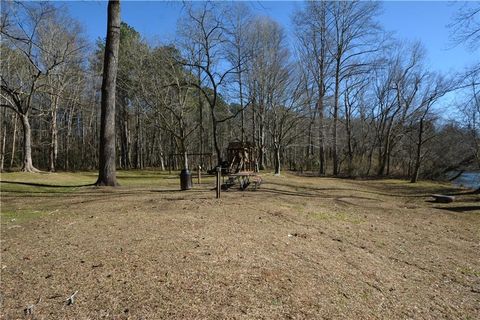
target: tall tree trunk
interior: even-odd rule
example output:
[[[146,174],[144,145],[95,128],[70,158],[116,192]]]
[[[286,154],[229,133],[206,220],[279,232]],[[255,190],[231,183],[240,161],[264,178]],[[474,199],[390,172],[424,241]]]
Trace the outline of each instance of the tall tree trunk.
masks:
[[[274,171],[275,175],[280,175],[281,173],[281,161],[280,146],[277,144],[276,143],[274,147],[275,149],[275,167]]]
[[[55,172],[56,170],[56,164],[58,153],[58,141],[57,116],[58,100],[58,96],[54,96],[54,103],[52,107],[51,116],[51,125],[50,129],[51,137],[49,153],[49,171],[51,172]]]
[[[162,132],[160,129],[158,134],[159,136],[157,142],[159,152],[159,156],[160,166],[161,171],[165,171],[165,167],[164,150],[163,137]],[[203,156],[201,156],[201,162],[203,165]],[[156,125],[157,124],[157,120],[155,120]]]
[[[378,176],[383,176],[385,175],[388,152],[387,149],[388,151],[389,146],[387,145],[386,147],[385,145],[382,152],[382,148],[379,149],[379,163]],[[388,144],[387,142],[386,144]]]
[[[183,154],[183,168],[187,170],[189,169],[188,160],[188,156],[187,151],[184,151]]]
[[[259,120],[260,121],[259,126],[259,168],[260,170],[264,170],[266,166],[265,163],[266,158],[265,151],[265,137],[264,114],[262,113]]]
[[[381,145],[380,143],[379,160],[379,166],[378,175],[381,176],[385,175],[385,173],[389,156],[389,152],[391,148],[390,146],[391,144],[391,138],[392,124],[390,123],[388,127],[386,137],[385,135],[385,140],[383,149],[383,153],[381,149]]]
[[[393,149],[393,147],[392,142],[389,146],[388,153],[387,151],[386,166],[386,176],[390,176],[391,160],[392,157],[391,157]]]
[[[130,138],[129,137],[129,130],[128,117],[129,119],[128,111],[126,105],[126,103],[123,103],[122,117],[121,122],[122,123],[121,130],[121,164],[124,169],[126,169],[130,168],[129,142]]]
[[[108,14],[107,33],[104,62],[104,68],[102,86],[101,109],[100,151],[99,154],[99,176],[96,185],[101,186],[117,186],[116,176],[115,135],[115,100],[116,80],[118,65],[118,56],[120,37],[120,1],[114,0],[109,0],[108,7]]]
[[[165,171],[165,164],[164,155],[163,151],[160,151],[160,167],[161,171]]]
[[[318,111],[319,115],[319,175],[323,176],[326,172],[326,165],[325,144],[324,123],[323,98],[319,98],[317,104]]]
[[[200,95],[199,100],[199,106],[200,120],[199,118],[200,124],[200,148],[201,158],[201,162],[202,168],[205,164],[204,154],[205,152],[204,139],[204,134],[203,115],[203,103]]]
[[[245,141],[245,122],[244,118],[245,118],[244,112],[243,93],[243,86],[241,73],[239,70],[238,74],[239,88],[239,95],[241,111],[241,139],[242,145]],[[240,61],[238,61],[239,66],[240,65]]]
[[[222,157],[220,148],[217,139],[218,141],[218,124],[214,117],[215,117],[214,114],[213,108],[211,109],[212,123],[213,137],[214,147],[216,152],[217,158],[217,166],[220,166],[222,162]]]
[[[198,93],[197,91],[198,96],[199,116],[199,124],[200,138],[199,136],[200,144],[200,164],[203,168],[205,164],[204,161],[204,156],[203,154],[205,149],[204,146],[204,136],[203,115],[203,103],[201,89],[201,69],[199,66],[197,75],[198,79]],[[199,61],[200,59],[200,51],[199,53]]]
[[[371,169],[372,165],[373,155],[375,148],[375,144],[372,144],[372,145],[369,151],[368,155],[368,159],[367,163],[368,163],[366,172],[366,176],[369,176]]]
[[[312,130],[316,115],[315,116],[315,112],[313,116],[311,119],[311,121],[309,121],[308,130],[307,140],[306,157],[305,161],[306,163],[307,170],[309,171],[313,168],[311,168],[312,161],[312,157],[314,153],[313,148],[313,130]]]
[[[333,175],[338,175],[339,171],[338,164],[339,166],[338,149],[337,141],[338,125],[338,115],[339,103],[340,69],[340,64],[341,62],[338,58],[336,62],[335,79],[334,101],[333,120]]]
[[[65,147],[64,145],[65,155],[64,154],[65,159],[64,166],[65,170],[69,170],[70,168],[70,147],[71,137],[73,118],[74,109],[74,105],[72,103],[72,108],[69,109],[67,120],[67,131],[65,137]],[[82,121],[82,155],[83,161],[86,161],[85,154],[85,130],[85,121]],[[82,115],[82,119],[83,117],[83,113],[81,113]]]
[[[352,141],[352,133],[350,128],[347,128],[347,136],[348,156],[348,172],[349,176],[352,176],[354,174],[354,170],[353,161],[354,155]]]
[[[6,119],[6,109],[5,107],[3,112],[2,119],[3,117],[2,126],[3,130],[2,131],[2,141],[0,159],[0,172],[3,172],[4,170],[4,165],[6,146],[6,133],[7,123],[5,117]]]
[[[33,166],[31,148],[32,150],[31,141],[31,129],[28,117],[29,116],[24,114],[20,116],[21,120],[23,129],[23,155],[22,172],[38,172],[40,171]]]
[[[354,156],[352,139],[351,114],[351,106],[347,96],[348,92],[345,95],[345,124],[346,130],[347,146],[348,166],[347,173],[348,171],[348,176],[352,176],[354,172],[353,164],[353,160]]]
[[[256,129],[256,125],[255,108],[255,103],[254,99],[256,98],[253,98],[252,105],[251,103],[252,117],[252,143],[255,147],[257,145],[256,141],[256,137],[255,133]],[[254,154],[255,160],[255,166],[254,171],[256,172],[258,171],[258,167],[257,163],[258,159],[258,153],[256,152],[255,156]],[[255,97],[255,93],[252,96]]]
[[[418,180],[420,170],[421,162],[421,151],[423,144],[423,138],[424,122],[423,117],[420,121],[418,137],[417,146],[414,169],[412,174],[410,182],[415,184]]]
[[[326,70],[327,66],[326,62],[328,47],[328,42],[326,41],[327,35],[327,2],[321,2],[320,13],[320,41],[319,64],[319,70],[318,93],[319,95],[317,103],[317,109],[319,116],[319,175],[322,176],[326,174],[325,134],[324,121],[324,99],[326,91],[325,84],[327,74]]]
[[[9,168],[12,169],[14,164],[15,159],[16,147],[17,126],[17,113],[13,113],[12,117],[12,121],[14,125],[12,137],[12,142],[11,155],[10,159]]]
[[[135,152],[135,167],[136,169],[140,169],[142,168],[141,161],[141,128],[140,113],[138,109],[137,108],[136,118],[136,126],[135,131],[136,131]]]

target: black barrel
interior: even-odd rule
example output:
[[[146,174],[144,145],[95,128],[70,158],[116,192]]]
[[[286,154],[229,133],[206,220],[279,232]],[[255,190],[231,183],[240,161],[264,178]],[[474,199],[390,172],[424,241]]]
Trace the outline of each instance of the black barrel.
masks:
[[[192,188],[192,176],[189,170],[187,169],[182,169],[180,175],[180,180],[181,190],[188,190]]]

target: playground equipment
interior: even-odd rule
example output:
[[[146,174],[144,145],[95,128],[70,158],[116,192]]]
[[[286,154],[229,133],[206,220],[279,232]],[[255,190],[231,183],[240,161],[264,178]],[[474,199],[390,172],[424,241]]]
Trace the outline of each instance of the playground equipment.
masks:
[[[221,186],[221,190],[227,190],[236,185],[238,185],[240,190],[244,190],[252,184],[253,184],[255,189],[260,186],[262,179],[258,174],[257,163],[257,151],[254,144],[249,142],[240,142],[238,141],[229,143],[227,150],[227,160],[222,163],[221,170],[222,175],[227,178]]]

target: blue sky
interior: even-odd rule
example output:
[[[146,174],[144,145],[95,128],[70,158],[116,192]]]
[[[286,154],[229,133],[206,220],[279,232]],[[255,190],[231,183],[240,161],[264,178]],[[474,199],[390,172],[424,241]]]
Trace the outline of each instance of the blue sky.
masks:
[[[451,2],[441,1],[388,1],[383,3],[383,13],[377,18],[387,31],[394,32],[397,38],[409,40],[419,40],[423,42],[427,50],[427,56],[430,66],[434,69],[445,72],[460,70],[465,66],[479,60],[477,52],[471,52],[461,45],[454,48],[449,44],[449,32],[447,25],[460,5]],[[123,1],[121,5],[122,19],[151,41],[170,42],[174,40],[178,17],[182,14],[182,2],[170,1]],[[106,1],[68,1],[66,4],[71,14],[83,24],[88,38],[93,41],[100,37],[105,37],[106,27]],[[302,2],[288,1],[257,1],[251,3],[253,8],[258,14],[270,16],[282,24],[289,32],[291,24],[290,18],[295,9],[301,6]]]

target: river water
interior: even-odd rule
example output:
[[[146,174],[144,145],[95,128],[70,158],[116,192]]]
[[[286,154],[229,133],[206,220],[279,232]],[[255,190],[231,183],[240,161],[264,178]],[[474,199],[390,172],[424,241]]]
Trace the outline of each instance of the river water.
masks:
[[[480,188],[480,172],[465,172],[456,179],[452,181],[455,186],[463,187],[467,188],[476,189]]]

